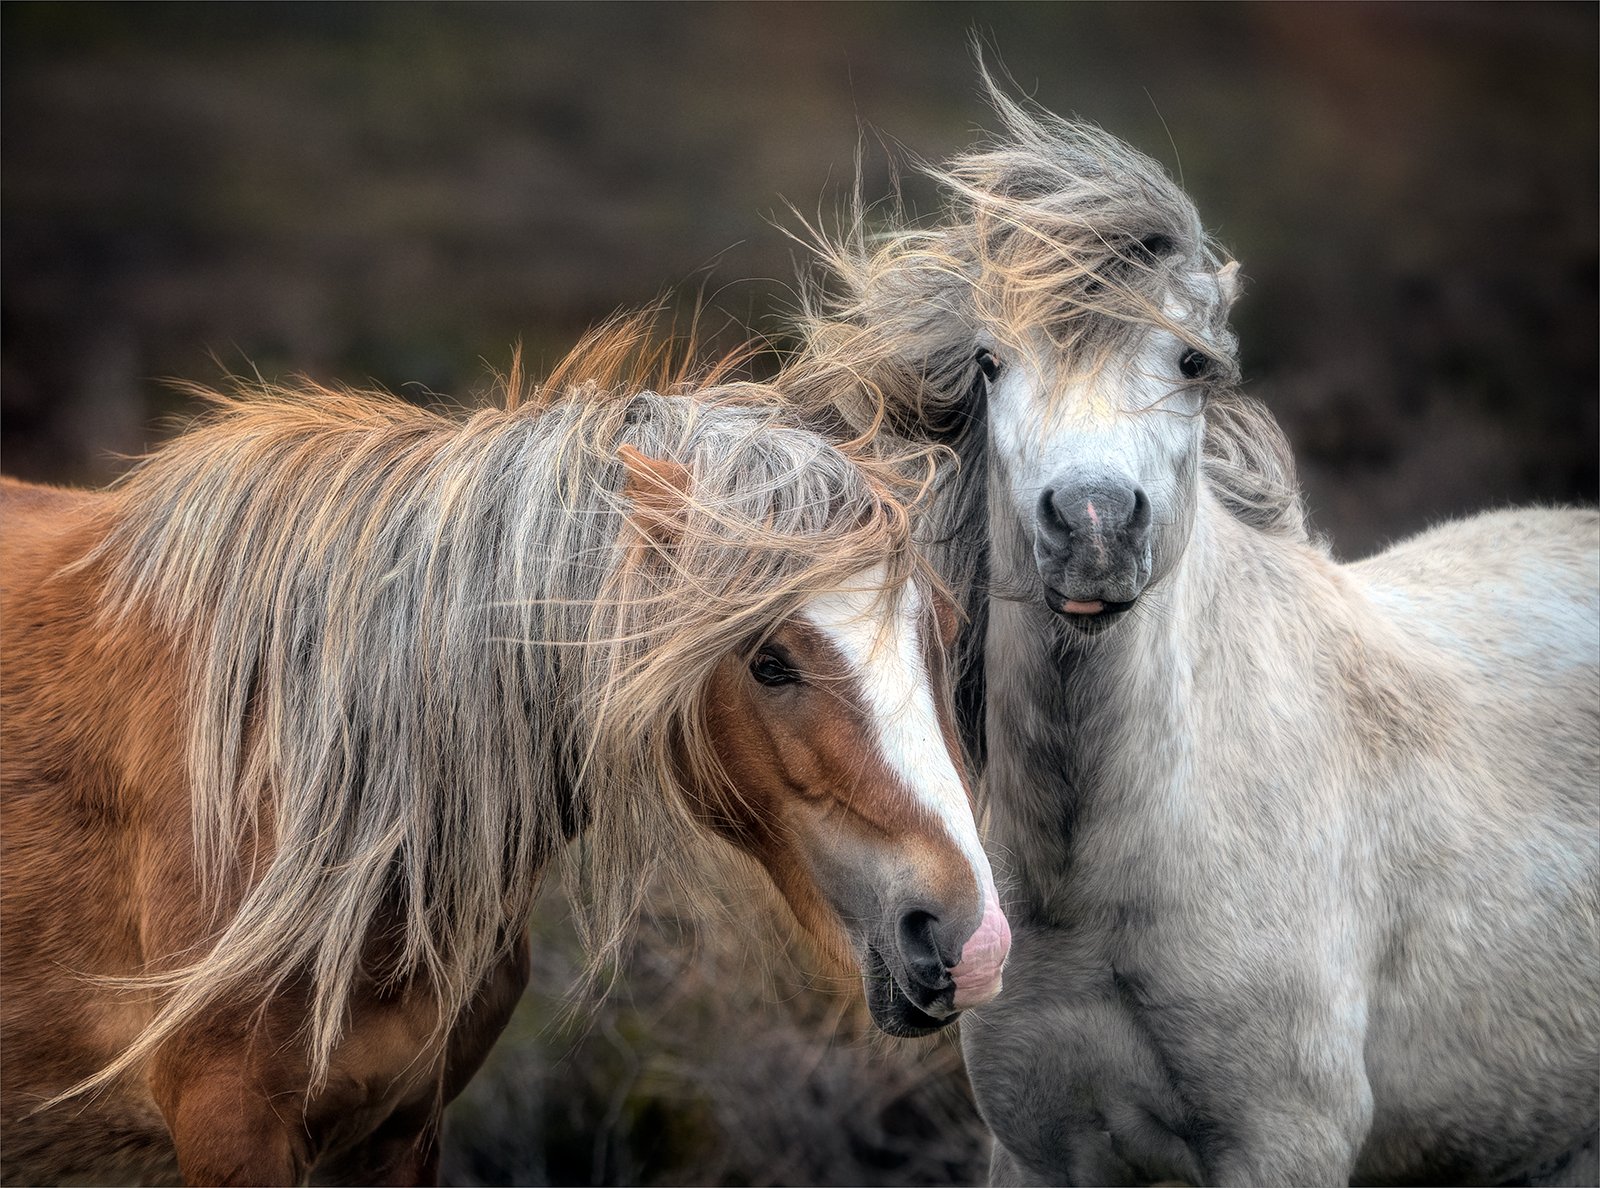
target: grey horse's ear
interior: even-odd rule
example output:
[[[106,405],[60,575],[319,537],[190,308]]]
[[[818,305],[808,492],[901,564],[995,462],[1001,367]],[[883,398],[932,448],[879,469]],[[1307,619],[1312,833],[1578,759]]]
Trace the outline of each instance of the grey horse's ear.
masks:
[[[1216,273],[1216,278],[1222,298],[1226,305],[1231,306],[1238,298],[1242,291],[1242,285],[1239,274],[1239,261],[1231,260]]]
[[[690,499],[689,495],[691,476],[687,467],[675,461],[651,457],[624,443],[617,450],[617,458],[624,466],[625,478],[622,494],[632,504],[629,520],[647,540],[659,546],[666,546],[677,542],[683,535]]]

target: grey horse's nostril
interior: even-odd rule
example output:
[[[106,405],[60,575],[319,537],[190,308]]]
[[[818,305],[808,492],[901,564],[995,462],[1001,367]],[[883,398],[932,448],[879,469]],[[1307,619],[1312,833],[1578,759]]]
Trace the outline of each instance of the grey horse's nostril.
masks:
[[[1038,511],[1038,522],[1043,530],[1064,542],[1071,532],[1069,513],[1057,502],[1058,492],[1054,487],[1044,491],[1040,497]]]
[[[1150,502],[1142,489],[1135,487],[1134,492],[1134,506],[1129,521],[1129,527],[1132,533],[1136,538],[1149,529],[1152,515]]]

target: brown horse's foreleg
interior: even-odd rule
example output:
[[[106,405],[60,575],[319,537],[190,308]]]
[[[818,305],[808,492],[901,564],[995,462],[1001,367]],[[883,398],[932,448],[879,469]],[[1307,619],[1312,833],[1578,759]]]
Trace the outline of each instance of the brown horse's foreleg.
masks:
[[[437,1105],[395,1113],[351,1151],[318,1166],[315,1182],[333,1185],[405,1186],[437,1184],[439,1175],[441,1111]]]
[[[310,1162],[299,1100],[275,1103],[261,1087],[245,1062],[186,1050],[178,1057],[157,1057],[150,1077],[151,1090],[169,1128],[176,1150],[180,1172],[187,1185],[297,1185],[305,1181]]]

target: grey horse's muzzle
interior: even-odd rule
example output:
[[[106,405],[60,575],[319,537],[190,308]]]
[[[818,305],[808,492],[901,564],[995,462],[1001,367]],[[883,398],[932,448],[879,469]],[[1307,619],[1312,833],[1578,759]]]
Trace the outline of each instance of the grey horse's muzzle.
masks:
[[[1143,590],[1151,575],[1151,504],[1144,491],[1129,479],[1108,475],[1087,478],[1073,477],[1051,486],[1042,492],[1035,511],[1034,551],[1047,602],[1054,611],[1078,625],[1091,629],[1103,625],[1103,620],[1129,607]]]

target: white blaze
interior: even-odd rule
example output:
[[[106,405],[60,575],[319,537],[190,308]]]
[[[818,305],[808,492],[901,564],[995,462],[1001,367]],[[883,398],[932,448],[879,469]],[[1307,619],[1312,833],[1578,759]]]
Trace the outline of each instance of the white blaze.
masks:
[[[921,598],[913,584],[904,586],[890,614],[884,615],[884,573],[880,566],[860,573],[840,590],[811,600],[799,615],[828,638],[850,667],[877,730],[880,752],[889,768],[944,827],[969,864],[977,882],[982,913],[979,927],[963,952],[958,982],[958,1007],[963,982],[981,983],[985,992],[974,996],[979,1001],[992,996],[1009,941],[1009,931],[1001,914],[990,865],[981,844],[968,797],[950,755],[933,702],[929,675],[918,637]],[[963,977],[970,965],[971,979]]]

